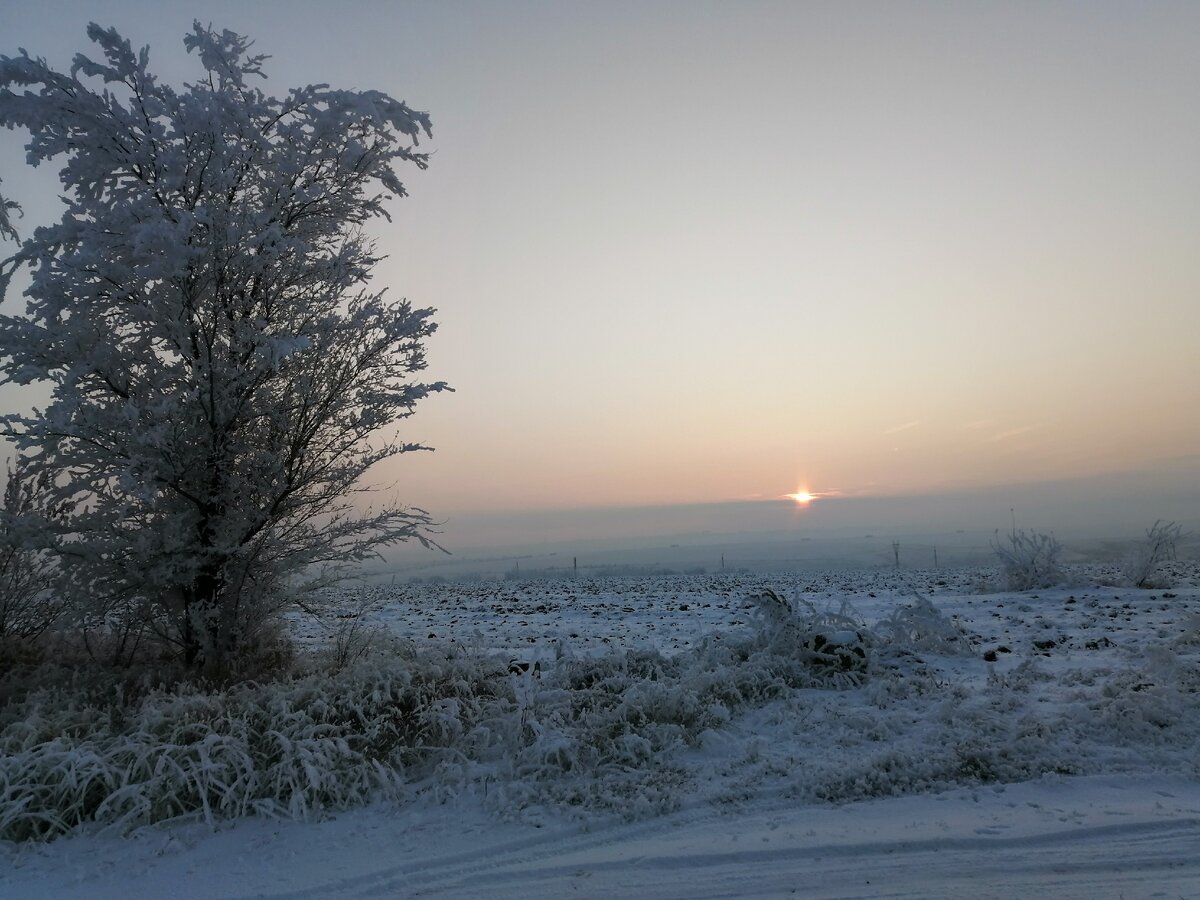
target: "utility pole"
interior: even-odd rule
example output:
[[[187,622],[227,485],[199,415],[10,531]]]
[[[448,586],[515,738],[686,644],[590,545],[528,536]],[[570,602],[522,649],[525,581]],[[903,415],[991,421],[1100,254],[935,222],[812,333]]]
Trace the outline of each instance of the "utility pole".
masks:
[[[573,573],[576,578],[577,576],[577,557],[573,557]]]
[[[898,541],[894,541],[892,544],[894,554],[895,564],[895,568],[898,569],[899,567],[899,547],[900,545]]]
[[[721,570],[724,571],[725,567],[725,558],[723,552],[721,555]]]
[[[935,569],[938,569],[938,564],[937,549],[935,545],[933,548],[933,560]]]

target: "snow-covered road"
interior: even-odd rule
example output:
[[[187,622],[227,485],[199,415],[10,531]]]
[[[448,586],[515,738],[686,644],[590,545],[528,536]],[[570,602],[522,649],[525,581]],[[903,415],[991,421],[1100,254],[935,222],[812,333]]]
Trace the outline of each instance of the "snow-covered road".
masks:
[[[710,897],[795,895],[809,897],[1030,897],[1035,890],[1057,897],[1194,896],[1200,885],[1200,784],[1180,782],[1083,780],[861,803],[835,808],[760,805],[730,815],[684,813],[651,823],[577,836],[554,836],[533,845],[502,846],[443,855],[432,852],[426,861],[352,882],[323,886],[307,895],[513,897],[561,896],[648,897]]]
[[[698,805],[655,820],[596,828],[502,824],[467,804],[357,810],[314,825],[244,821],[208,835],[197,830],[144,834],[124,843],[85,839],[23,849],[19,865],[0,874],[0,896],[15,898],[204,898],[477,897],[481,898],[582,897],[692,898],[750,896],[957,898],[970,897],[1171,898],[1200,896],[1200,783],[1173,777],[1100,777],[1068,778],[829,806],[800,805],[762,798],[732,810]]]

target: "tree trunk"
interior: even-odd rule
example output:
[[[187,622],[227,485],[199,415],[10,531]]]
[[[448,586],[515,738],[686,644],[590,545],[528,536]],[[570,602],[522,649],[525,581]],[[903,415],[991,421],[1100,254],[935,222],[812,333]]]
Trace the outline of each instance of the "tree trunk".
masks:
[[[221,622],[221,606],[224,590],[223,567],[219,561],[212,561],[205,564],[191,586],[185,593],[184,617],[181,638],[186,668],[193,670],[199,668],[208,669],[221,666],[222,642],[219,634]]]

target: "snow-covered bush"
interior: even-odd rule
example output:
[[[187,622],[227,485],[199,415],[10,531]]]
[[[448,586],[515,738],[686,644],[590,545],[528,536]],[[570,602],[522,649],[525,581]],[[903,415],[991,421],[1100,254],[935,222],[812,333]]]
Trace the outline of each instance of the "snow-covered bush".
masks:
[[[540,678],[520,669],[509,675],[517,705],[516,718],[494,717],[487,725],[488,742],[470,745],[468,769],[490,759],[491,771],[508,773],[486,789],[489,801],[507,815],[546,806],[603,810],[631,819],[670,810],[679,803],[688,778],[679,755],[729,725],[736,718],[801,689],[846,689],[863,683],[871,642],[865,628],[846,609],[823,612],[806,603],[792,604],[771,591],[751,597],[756,627],[753,634],[711,634],[694,648],[669,657],[652,650],[630,650],[586,657],[566,653],[542,667]]]
[[[1050,587],[1062,582],[1065,576],[1061,566],[1062,545],[1051,535],[1014,529],[1002,542],[998,538],[992,542],[993,551],[999,559],[1007,590],[1020,591]]]
[[[1123,567],[1124,574],[1136,588],[1171,586],[1160,577],[1163,563],[1175,559],[1177,543],[1185,537],[1182,524],[1158,520],[1147,530],[1145,538],[1133,548]]]
[[[876,632],[892,646],[901,649],[953,655],[967,654],[972,651],[970,641],[962,628],[945,616],[927,597],[914,592],[912,602],[898,607],[876,625]]]
[[[323,654],[329,669],[336,674],[362,659],[372,654],[376,647],[386,636],[381,632],[366,625],[366,614],[371,604],[371,597],[367,595],[355,605],[352,611],[340,614],[337,624],[333,631],[329,645]]]
[[[756,630],[756,643],[773,655],[787,659],[794,659],[818,679],[828,678],[839,685],[855,684],[865,675],[869,664],[870,634],[856,619],[846,603],[839,611],[821,611],[803,599],[791,601],[767,589],[748,598],[748,609]]]
[[[1191,611],[1183,615],[1179,624],[1179,634],[1175,641],[1178,646],[1200,646],[1200,611]]]
[[[403,795],[407,785],[433,771],[454,744],[466,741],[489,716],[514,709],[507,680],[484,661],[396,644],[392,659],[365,660],[336,675],[325,673],[264,685],[248,683],[208,693],[186,684],[129,700],[120,688],[45,689],[6,706],[0,714],[0,840],[51,839],[85,826],[123,829],[184,816],[209,821],[252,814],[306,819],[330,810]]]
[[[350,91],[309,84],[277,99],[252,86],[267,57],[251,55],[247,38],[195,24],[184,40],[204,71],[180,90],[160,82],[150,70],[148,48],[138,52],[114,30],[88,26],[101,60],[78,55],[67,73],[25,53],[0,59],[0,126],[29,130],[29,163],[58,161],[65,210],[57,223],[37,228],[0,267],[0,297],[18,268],[29,269],[26,314],[0,316],[0,367],[11,384],[46,383],[53,394],[43,414],[1,416],[0,434],[15,443],[32,474],[49,478],[53,499],[72,511],[52,528],[72,598],[95,603],[89,618],[144,625],[139,633],[172,647],[188,666],[219,675],[270,629],[270,623],[305,585],[300,573],[361,562],[382,546],[414,538],[429,543],[426,512],[393,504],[367,511],[350,499],[374,464],[422,446],[401,440],[394,431],[422,398],[446,385],[420,382],[432,313],[373,289],[371,275],[381,257],[363,228],[405,191],[395,170],[406,163],[425,169],[428,159],[415,145],[431,128],[428,116],[379,91]],[[10,201],[0,199],[0,230],[11,237]]]
[[[629,819],[669,811],[679,803],[688,775],[678,762],[679,752],[702,745],[705,737],[727,727],[737,717],[803,688],[843,689],[862,683],[862,661],[848,638],[843,642],[851,657],[845,661],[833,648],[813,647],[813,638],[823,634],[821,627],[791,629],[795,615],[779,617],[765,607],[762,621],[773,623],[769,639],[760,633],[748,638],[713,635],[692,650],[668,658],[654,651],[629,651],[594,657],[564,658],[538,682],[529,681],[521,705],[521,723],[509,750],[512,781],[492,796],[505,811],[544,804],[605,810]],[[841,626],[855,623],[839,614],[814,613],[812,621]],[[761,602],[789,605],[776,595]]]
[[[646,766],[674,747],[694,742],[696,734],[713,722],[708,701],[688,684],[683,663],[652,651],[630,651],[597,657],[565,660],[554,677],[536,691],[525,710],[514,764],[523,777],[554,775],[563,772],[601,774],[608,770]]]

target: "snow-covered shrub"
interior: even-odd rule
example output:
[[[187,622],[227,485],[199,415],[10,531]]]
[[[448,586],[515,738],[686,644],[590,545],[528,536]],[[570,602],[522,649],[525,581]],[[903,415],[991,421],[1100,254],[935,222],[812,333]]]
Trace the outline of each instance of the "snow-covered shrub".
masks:
[[[382,644],[386,644],[385,635],[380,631],[366,625],[366,614],[371,605],[372,599],[370,595],[366,595],[349,611],[339,614],[338,623],[333,631],[332,639],[324,653],[326,663],[329,669],[336,673],[370,655]]]
[[[1181,618],[1179,625],[1179,634],[1175,641],[1176,645],[1181,647],[1192,646],[1200,646],[1200,611],[1193,610],[1185,613]]]
[[[496,800],[511,814],[515,808],[536,808],[542,804],[603,810],[631,819],[671,810],[678,804],[686,777],[675,759],[676,751],[699,745],[704,734],[727,724],[738,704],[750,695],[739,692],[737,674],[722,668],[710,669],[694,654],[669,659],[653,651],[631,651],[600,656],[564,659],[521,701],[521,721],[509,756],[512,778]]]
[[[920,651],[951,655],[969,654],[972,650],[970,641],[962,628],[945,616],[926,596],[913,592],[913,602],[895,608],[890,615],[879,622],[876,627],[877,633],[893,647],[913,651]]]
[[[325,673],[264,685],[248,683],[207,693],[187,684],[151,692],[129,703],[119,690],[106,696],[87,689],[46,689],[5,707],[0,718],[0,840],[51,839],[88,825],[123,830],[143,824],[190,815],[206,821],[253,814],[304,819],[331,810],[403,795],[408,783],[432,773],[456,745],[478,737],[479,726],[514,709],[507,681],[489,660],[468,659],[434,649],[397,646],[398,655],[389,660],[365,660],[336,675]]]
[[[688,651],[669,657],[652,650],[633,650],[594,657],[564,655],[537,680],[517,675],[520,728],[508,731],[512,781],[492,796],[497,804],[535,809],[545,803],[608,810],[629,818],[669,810],[677,804],[687,775],[677,762],[678,752],[694,747],[741,715],[800,689],[843,689],[863,683],[871,643],[864,627],[845,609],[825,613],[802,601],[795,606],[770,590],[750,598],[753,635],[713,634]]]
[[[811,796],[817,799],[841,803],[921,792],[938,791],[961,785],[1022,782],[1048,774],[1068,775],[1080,772],[1078,756],[1062,743],[1052,739],[1049,727],[1023,733],[1007,724],[984,737],[966,737],[957,732],[946,746],[923,746],[913,751],[889,748],[864,759],[857,759],[840,771],[831,772],[811,786]]]
[[[992,542],[993,551],[999,559],[1007,590],[1020,591],[1050,587],[1062,582],[1065,577],[1061,565],[1062,546],[1054,536],[1041,533],[1013,530],[1002,543],[998,538]]]
[[[1177,543],[1185,536],[1181,523],[1165,522],[1159,520],[1146,531],[1146,537],[1133,548],[1123,567],[1123,574],[1137,588],[1156,587],[1169,587],[1171,582],[1160,577],[1163,563],[1175,559]]]
[[[678,744],[691,742],[695,735],[712,723],[706,699],[689,681],[686,661],[667,658],[656,652],[634,650],[597,657],[566,660],[533,709],[540,718],[572,733],[575,748],[570,755],[575,764],[595,768],[612,764],[629,765],[642,756],[656,755]]]
[[[775,656],[796,660],[819,679],[828,679],[840,686],[858,683],[868,670],[869,660],[870,635],[854,617],[848,605],[844,603],[839,611],[821,611],[805,600],[791,601],[768,589],[748,597],[748,610],[756,631],[756,642],[760,648]]]
[[[1080,733],[1073,719],[1054,706],[1041,707],[1025,702],[1013,703],[1013,693],[990,682],[984,691],[976,691],[964,684],[945,680],[944,675],[934,693],[914,706],[903,693],[884,699],[896,703],[853,725],[857,728],[875,731],[866,741],[854,734],[839,734],[840,744],[849,748],[845,755],[814,767],[810,778],[796,794],[826,801],[843,802],[922,791],[941,790],[957,785],[1024,781],[1047,773],[1070,774],[1088,770],[1087,747],[1080,747]],[[907,681],[909,673],[880,670],[878,681]],[[1033,683],[1039,676],[1032,666],[1016,677]]]
[[[1180,652],[1189,648],[1184,644],[1148,646],[1143,661],[1138,665],[1113,672],[1103,679],[1100,692],[1088,705],[1087,726],[1104,728],[1108,733],[1122,737],[1127,744],[1137,744],[1141,753],[1148,754],[1154,746],[1168,746],[1177,742],[1194,747],[1200,742],[1200,716],[1196,715],[1196,699],[1200,692],[1200,663],[1195,654]]]

